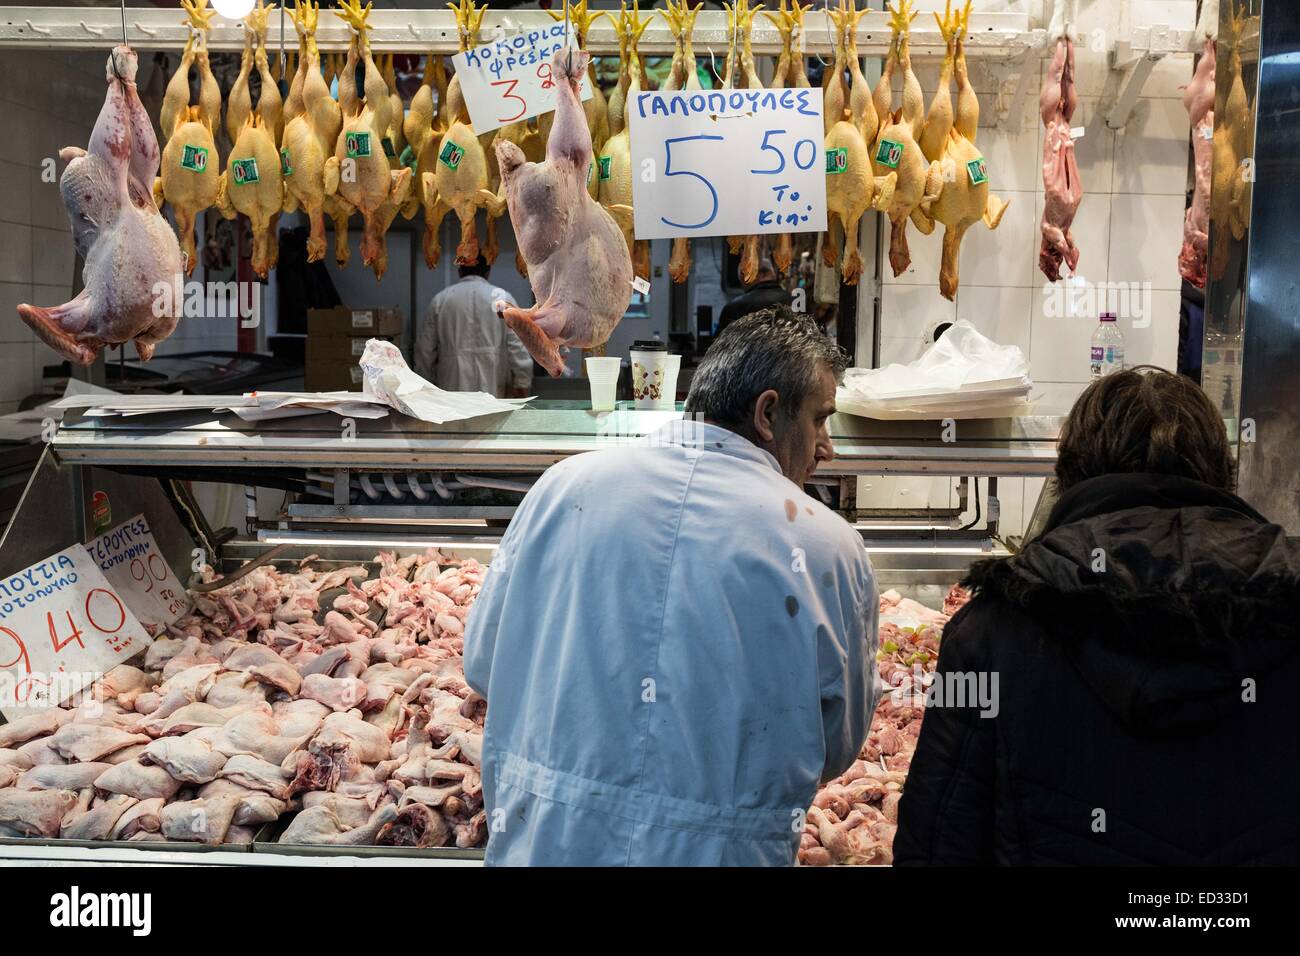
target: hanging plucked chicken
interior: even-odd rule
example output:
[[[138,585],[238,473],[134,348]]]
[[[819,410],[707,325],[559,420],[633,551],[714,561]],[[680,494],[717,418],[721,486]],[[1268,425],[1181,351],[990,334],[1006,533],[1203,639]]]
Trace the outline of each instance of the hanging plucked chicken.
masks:
[[[788,11],[785,0],[780,0],[778,13],[764,11],[764,16],[768,18],[778,30],[782,45],[775,70],[771,88],[810,88],[810,83],[806,71],[806,62],[802,52],[804,47],[803,30],[803,15],[812,5],[800,5],[797,0],[792,0]],[[793,236],[789,233],[784,233],[777,237],[772,254],[773,264],[779,272],[784,273],[789,269],[793,261]]]
[[[752,90],[764,88],[758,73],[752,49],[751,35],[754,13],[761,8],[761,4],[750,5],[749,0],[737,0],[734,4],[722,4],[727,9],[730,41],[723,87]],[[739,277],[747,286],[757,279],[762,251],[763,236],[753,234],[727,238],[731,253],[740,252]]]
[[[634,0],[630,13],[624,0],[619,18],[615,22],[620,48],[620,71],[618,84],[609,99],[609,120],[612,133],[603,146],[597,161],[597,175],[600,201],[618,223],[629,248],[633,250],[634,273],[645,280],[650,278],[650,246],[647,240],[633,241],[632,164],[630,148],[630,131],[626,121],[626,107],[642,90],[643,76],[636,46],[652,18],[640,19],[638,4]]]
[[[461,234],[456,251],[457,262],[470,263],[476,261],[480,253],[475,221],[477,209],[485,208],[489,217],[501,215],[505,202],[490,189],[489,166],[482,142],[473,129],[458,76],[453,76],[447,88],[448,127],[438,143],[432,170],[422,165],[420,189],[425,209],[426,230],[424,244],[426,263],[431,267],[437,263],[441,251],[439,227],[448,212],[454,212],[460,222]],[[462,0],[459,7],[449,4],[456,14],[461,52],[469,50],[478,32],[487,6],[476,7],[473,0]]]
[[[691,37],[697,15],[704,4],[701,2],[690,8],[689,0],[667,0],[667,9],[658,11],[667,20],[675,42],[670,72],[662,87],[662,91],[697,90],[701,88]],[[688,280],[691,269],[690,240],[685,237],[677,237],[673,239],[668,271],[673,282],[682,283]]]
[[[962,12],[953,12],[949,4],[942,19],[935,15],[953,58],[953,69],[958,89],[956,113],[949,126],[941,115],[937,121],[948,128],[936,131],[935,138],[943,144],[941,193],[927,211],[923,206],[913,218],[922,232],[927,234],[932,230],[921,226],[927,219],[945,225],[940,274],[940,292],[948,300],[955,299],[958,287],[960,243],[971,225],[981,221],[990,229],[996,229],[1007,207],[1005,202],[991,194],[986,163],[982,153],[975,144],[979,117],[978,100],[969,82],[964,52],[964,44],[971,4],[968,0]],[[945,87],[942,94],[946,99],[948,92]]]
[[[1239,241],[1244,238],[1250,222],[1250,190],[1254,124],[1244,82],[1240,48],[1249,18],[1236,0],[1230,0],[1231,9],[1218,42],[1222,48],[1216,64],[1216,92],[1214,112],[1218,122],[1213,134],[1213,153],[1210,221],[1217,226],[1211,251],[1211,275],[1217,279],[1224,275],[1232,245],[1228,238]]]
[[[275,265],[278,254],[276,229],[283,202],[283,183],[278,143],[282,109],[280,94],[269,69],[266,44],[268,14],[276,9],[259,0],[259,5],[245,18],[246,40],[239,73],[228,99],[226,129],[233,145],[219,184],[217,206],[226,219],[234,219],[241,213],[248,218],[253,239],[251,264],[255,274],[264,279]],[[260,93],[256,110],[251,103],[249,76],[255,64],[260,80]]]
[[[893,195],[883,209],[891,223],[889,259],[893,273],[897,277],[911,265],[905,229],[909,218],[924,235],[933,231],[933,221],[928,215],[932,203],[939,197],[943,184],[943,172],[937,160],[928,162],[918,142],[925,122],[923,94],[911,66],[909,40],[910,25],[916,14],[910,10],[910,0],[899,0],[898,10],[889,6],[892,36],[890,52],[872,97],[873,105],[880,120],[878,133],[870,148],[875,176],[885,176],[894,171],[898,176]],[[901,70],[903,81],[901,110],[892,111],[892,78],[896,69]]]
[[[892,169],[873,170],[868,146],[875,137],[879,123],[872,97],[860,69],[856,45],[857,24],[866,11],[852,9],[845,0],[840,0],[839,9],[828,12],[836,27],[834,62],[827,72],[824,100],[827,214],[827,229],[822,250],[823,262],[832,268],[838,264],[845,284],[856,285],[862,273],[862,261],[859,249],[859,221],[868,209],[885,210],[891,205],[900,175]],[[847,88],[844,79],[846,69],[852,75],[852,85]],[[842,255],[837,232],[843,232]]]
[[[68,303],[50,309],[20,303],[18,313],[44,343],[76,364],[91,365],[102,347],[132,341],[142,362],[150,359],[157,344],[173,333],[183,305],[175,292],[181,282],[181,254],[175,234],[157,209],[152,192],[161,157],[154,129],[136,90],[137,54],[127,46],[117,46],[109,56],[106,69],[107,95],[86,149],[65,146],[58,156],[68,163],[60,179],[60,193],[67,208],[77,251],[84,261],[82,291]]]
[[[547,160],[540,164],[527,162],[520,148],[507,140],[496,144],[510,215],[537,304],[531,308],[518,308],[499,301],[497,309],[536,360],[554,376],[562,375],[566,367],[558,348],[565,345],[593,349],[603,346],[626,310],[631,297],[632,265],[622,232],[608,212],[591,198],[585,187],[587,168],[592,162],[591,139],[579,98],[580,82],[589,60],[587,52],[559,49],[552,62],[552,75],[558,78],[556,119],[547,142]]]
[[[374,61],[370,50],[368,18],[370,6],[362,8],[359,0],[340,3],[341,9],[334,12],[349,25],[352,33],[346,60],[339,78],[340,104],[343,116],[342,128],[332,156],[326,161],[324,178],[326,195],[336,195],[346,206],[359,212],[363,217],[362,262],[373,269],[377,279],[383,277],[387,262],[385,234],[406,198],[411,184],[410,171],[407,167],[392,168],[381,144],[391,127],[391,103],[387,86]],[[355,79],[358,62],[364,63],[364,100],[358,96]]]
[[[589,66],[587,80],[592,96],[582,102],[586,122],[591,134],[593,157],[598,155],[610,133],[607,99],[596,81],[594,69]],[[562,0],[563,4],[567,4],[567,11],[573,35],[576,39],[579,49],[586,50],[588,32],[595,21],[606,14],[600,11],[589,11],[587,0],[572,4]],[[556,114],[552,111],[540,115],[537,119],[543,145],[549,137]],[[593,168],[588,177],[587,188],[593,198],[598,198],[598,181]],[[566,10],[563,5],[560,10],[547,10],[555,21],[565,21]]]
[[[210,66],[207,47],[207,36],[214,11],[207,10],[207,0],[181,0],[189,19],[190,35],[182,55],[180,66],[167,85],[160,113],[160,123],[166,144],[162,153],[160,175],[154,185],[154,198],[161,209],[164,200],[171,207],[180,241],[186,274],[191,275],[197,261],[195,226],[198,215],[216,203],[220,178],[218,156],[213,135],[220,121],[221,98],[219,86]],[[199,77],[198,104],[190,105],[189,73],[192,66],[197,66]]]

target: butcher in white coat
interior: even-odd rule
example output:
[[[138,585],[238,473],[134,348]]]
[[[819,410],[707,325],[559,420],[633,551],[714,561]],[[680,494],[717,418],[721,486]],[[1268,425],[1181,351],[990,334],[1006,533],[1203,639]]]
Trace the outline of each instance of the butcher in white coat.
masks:
[[[819,783],[840,774],[856,759],[876,703],[877,593],[860,536],[800,487],[832,452],[826,426],[844,364],[841,352],[808,321],[779,306],[738,320],[717,339],[692,381],[686,416],[643,441],[573,457],[550,468],[524,500],[505,535],[468,621],[465,642],[466,680],[489,701],[482,762],[490,865],[790,865],[795,858],[805,815]]]

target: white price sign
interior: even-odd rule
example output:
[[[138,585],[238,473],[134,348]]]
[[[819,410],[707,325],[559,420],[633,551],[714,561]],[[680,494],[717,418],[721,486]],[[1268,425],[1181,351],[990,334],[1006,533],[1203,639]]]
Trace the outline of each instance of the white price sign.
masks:
[[[551,26],[500,37],[491,42],[454,55],[452,59],[475,132],[479,134],[554,110],[556,106],[555,83],[561,78],[552,76],[552,60],[556,51],[564,48],[564,23],[558,22]],[[588,76],[584,73],[580,89],[581,100],[591,99],[592,94]]]
[[[633,175],[634,233],[636,239],[815,232],[826,229],[825,168],[821,93],[817,89],[642,92],[628,105]]]
[[[23,709],[59,703],[115,666],[145,650],[152,640],[82,546],[74,545],[18,573],[0,579],[0,712],[11,718]]]
[[[152,633],[156,634],[187,611],[189,607],[187,593],[164,558],[144,516],[139,514],[88,543],[85,549],[138,620]]]

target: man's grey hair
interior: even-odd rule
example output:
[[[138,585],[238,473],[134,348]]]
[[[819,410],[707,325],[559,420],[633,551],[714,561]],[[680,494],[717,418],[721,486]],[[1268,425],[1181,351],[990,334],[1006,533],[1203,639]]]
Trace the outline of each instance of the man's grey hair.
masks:
[[[778,392],[780,407],[793,416],[816,387],[822,370],[829,371],[839,383],[849,360],[845,352],[808,317],[793,313],[788,306],[779,305],[758,310],[728,325],[711,346],[694,375],[685,404],[685,413],[727,425],[739,425],[748,419],[757,396],[770,389]]]

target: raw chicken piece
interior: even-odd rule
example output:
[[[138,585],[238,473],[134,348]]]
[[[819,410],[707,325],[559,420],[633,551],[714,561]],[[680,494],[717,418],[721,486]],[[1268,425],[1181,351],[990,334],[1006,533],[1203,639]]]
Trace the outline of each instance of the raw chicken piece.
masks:
[[[302,802],[304,810],[316,807],[324,807],[331,810],[345,829],[354,829],[365,825],[375,808],[365,799],[351,798],[334,793],[319,791],[302,793]]]
[[[220,178],[216,203],[225,219],[234,219],[239,212],[248,217],[253,237],[252,269],[263,280],[275,265],[278,253],[277,222],[285,199],[279,143],[282,105],[279,91],[269,72],[266,40],[268,8],[259,0],[259,6],[245,18],[245,42],[240,71],[228,98],[227,111],[227,131],[234,145],[227,159],[227,168]],[[251,104],[248,81],[254,62],[261,80],[259,100],[255,112]]]
[[[858,865],[887,864],[892,863],[892,832],[887,843],[879,837],[885,833],[872,826],[861,812],[853,809],[842,823],[833,821],[821,809],[814,807],[809,810],[808,821],[815,824],[822,844],[836,862]]]
[[[1059,280],[1061,263],[1068,265],[1072,274],[1076,272],[1079,256],[1070,228],[1082,198],[1082,190],[1070,126],[1077,99],[1074,84],[1074,48],[1068,35],[1057,40],[1056,50],[1048,69],[1040,96],[1040,113],[1045,127],[1043,163],[1045,203],[1041,227],[1040,271],[1052,282]]]
[[[250,789],[263,791],[278,799],[287,800],[289,796],[288,778],[279,766],[253,756],[240,754],[229,758],[218,776]]]
[[[253,710],[263,710],[269,713],[269,705],[262,701],[257,704],[240,704],[224,708],[218,708],[207,703],[193,703],[179,709],[164,721],[158,736],[183,735],[201,727],[219,727],[240,714]]]
[[[17,752],[33,766],[37,766],[49,764],[64,764],[70,762],[53,747],[51,735],[30,740],[18,747]]]
[[[57,731],[73,717],[73,712],[60,708],[50,708],[0,726],[0,748],[6,749],[16,747],[36,738],[43,737]]]
[[[34,765],[28,756],[15,749],[0,749],[0,768],[12,768],[19,772],[29,769]],[[4,729],[1,725],[0,729]]]
[[[128,46],[117,46],[110,55],[106,71],[108,93],[86,150],[65,146],[59,157],[69,162],[60,180],[60,191],[69,213],[76,249],[85,261],[83,291],[68,303],[52,308],[19,304],[19,315],[47,345],[76,364],[91,365],[102,347],[133,341],[141,361],[149,360],[156,345],[173,332],[182,306],[174,294],[160,296],[159,288],[171,293],[181,274],[181,258],[176,236],[158,211],[153,198],[153,185],[159,162],[159,150],[153,128],[136,91],[137,56]]]
[[[29,791],[10,788],[0,791],[0,826],[16,832],[20,835],[53,838],[59,835],[62,819],[67,812],[78,804],[78,794],[70,790],[49,790]]]
[[[289,754],[303,746],[313,729],[292,737],[281,735],[279,725],[272,715],[264,711],[249,711],[233,718],[222,727],[214,742],[214,749],[228,756],[249,755],[279,766]]]
[[[300,691],[302,696],[320,702],[335,711],[346,711],[358,706],[366,698],[367,690],[366,685],[356,678],[337,679],[320,674],[312,674],[303,679]]]
[[[60,834],[61,839],[78,840],[103,840],[108,839],[119,820],[127,811],[139,803],[135,797],[119,794],[110,797],[80,816],[69,824],[62,827]]]
[[[188,783],[204,784],[213,780],[226,763],[227,754],[215,749],[212,741],[213,733],[211,728],[202,728],[181,736],[162,737],[147,745],[141,758],[142,763],[160,766],[176,779]]]
[[[426,847],[441,847],[446,845],[451,836],[451,831],[440,812],[417,802],[408,804],[400,809],[395,819],[381,827],[377,834],[375,844],[381,846]]]
[[[181,783],[169,774],[164,768],[157,766],[146,766],[139,759],[112,766],[94,781],[94,786],[99,790],[132,796],[143,801],[156,798],[169,799],[180,789]]]
[[[51,746],[68,759],[83,762],[93,762],[125,747],[137,744],[147,744],[150,739],[147,735],[128,733],[113,727],[81,723],[73,723],[64,726],[51,737]]]
[[[23,772],[17,779],[16,786],[24,790],[57,790],[62,789],[79,791],[91,787],[99,776],[112,765],[105,763],[72,763],[64,765],[42,765]]]
[[[1188,112],[1192,130],[1192,141],[1195,170],[1193,199],[1185,215],[1183,245],[1179,257],[1179,270],[1182,277],[1199,288],[1204,288],[1207,274],[1209,216],[1213,168],[1214,106],[1216,73],[1215,64],[1216,51],[1213,39],[1207,38],[1193,77],[1184,94],[1183,103]]]
[[[327,805],[319,805],[303,811],[297,815],[279,839],[280,844],[299,844],[365,846],[374,845],[379,832],[384,826],[397,818],[399,811],[395,805],[388,804],[375,810],[364,825],[351,829],[345,828],[334,811]]]
[[[365,763],[374,763],[390,758],[390,744],[388,735],[378,728],[348,713],[334,713],[327,717],[312,742],[312,748],[321,748],[337,744],[349,745],[358,759]]]
[[[278,654],[270,648],[260,644],[250,644],[230,655],[223,663],[224,670],[245,672],[263,682],[279,688],[292,696],[297,693],[301,680],[299,673]]]
[[[129,840],[142,833],[158,833],[161,825],[160,816],[166,801],[162,798],[150,798],[138,802],[126,809],[114,826],[110,835],[112,840]]]
[[[240,798],[235,795],[224,796],[171,803],[164,807],[160,816],[160,833],[169,840],[200,842],[213,846],[223,843],[240,803]]]
[[[592,160],[591,139],[578,98],[579,81],[589,59],[586,53],[560,49],[552,62],[552,73],[557,79],[556,123],[547,143],[547,161],[542,164],[528,163],[519,147],[507,141],[497,143],[496,148],[511,217],[538,305],[527,309],[496,303],[497,310],[539,363],[557,377],[566,369],[558,348],[566,344],[590,349],[604,344],[627,308],[631,294],[632,267],[626,243],[614,219],[587,194],[584,177]]]

